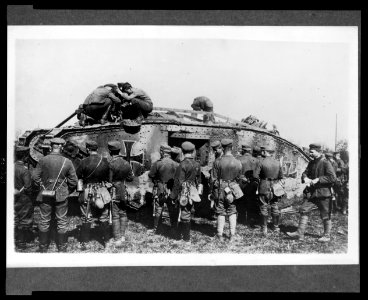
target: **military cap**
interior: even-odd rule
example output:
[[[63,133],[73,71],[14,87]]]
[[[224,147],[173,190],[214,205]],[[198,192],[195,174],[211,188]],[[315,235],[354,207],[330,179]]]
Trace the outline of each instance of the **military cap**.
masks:
[[[67,141],[64,146],[63,148],[63,152],[67,154],[67,155],[74,156],[78,153],[79,149],[77,144],[75,142],[71,141]]]
[[[232,145],[233,141],[232,139],[228,139],[226,138],[221,140],[221,145],[223,146],[227,146]]]
[[[92,150],[96,150],[98,149],[98,145],[97,142],[93,141],[87,141],[86,144],[86,148],[88,148]]]
[[[50,144],[59,144],[63,145],[65,144],[65,140],[61,138],[55,137],[57,138],[53,138],[50,140]]]
[[[160,147],[160,150],[164,152],[169,153],[171,152],[171,147],[166,144],[162,144]]]
[[[240,147],[244,150],[251,150],[252,148],[248,145],[243,145]]]
[[[29,152],[30,148],[25,146],[16,146],[15,148],[15,152],[18,154],[27,154],[25,153]]]
[[[180,152],[180,148],[175,146],[171,148],[171,152],[177,154],[181,153]]]
[[[221,146],[221,142],[218,140],[214,141],[213,141],[210,146],[213,148],[217,148]]]
[[[272,152],[275,151],[274,147],[270,145],[267,145],[260,148],[266,151]]]
[[[181,148],[185,151],[193,151],[195,149],[195,145],[188,141],[186,141],[182,143]]]
[[[120,142],[116,141],[109,141],[108,144],[108,149],[112,151],[117,151],[121,149],[121,145]]]
[[[331,157],[329,158],[333,157],[333,154],[329,152],[327,153],[325,153],[326,158],[327,157]]]
[[[321,149],[321,145],[317,143],[313,143],[309,145],[309,149],[311,150],[315,149],[316,150],[320,150]]]
[[[124,83],[117,83],[118,87],[121,91],[125,91],[127,89],[132,87],[130,83],[126,82]]]

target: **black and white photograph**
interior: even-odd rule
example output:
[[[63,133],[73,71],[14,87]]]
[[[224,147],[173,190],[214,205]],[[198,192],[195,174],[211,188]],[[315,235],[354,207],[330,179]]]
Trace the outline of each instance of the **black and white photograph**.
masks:
[[[159,266],[270,265],[359,264],[358,95],[358,27],[346,26],[46,26],[8,26],[7,183],[7,267]]]

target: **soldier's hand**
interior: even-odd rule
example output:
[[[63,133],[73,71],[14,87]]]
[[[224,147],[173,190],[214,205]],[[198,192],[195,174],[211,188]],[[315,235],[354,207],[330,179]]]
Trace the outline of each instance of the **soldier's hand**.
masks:
[[[319,178],[317,178],[311,181],[314,185],[315,184],[319,182]]]
[[[307,185],[311,183],[313,181],[307,177],[304,178],[304,183],[308,184]]]

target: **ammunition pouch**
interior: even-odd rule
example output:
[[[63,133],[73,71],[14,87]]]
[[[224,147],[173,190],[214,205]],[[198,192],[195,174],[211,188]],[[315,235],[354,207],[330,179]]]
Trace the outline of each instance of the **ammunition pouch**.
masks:
[[[183,182],[182,184],[181,191],[179,197],[179,202],[181,206],[186,206],[189,202],[189,204],[193,204],[193,202],[200,202],[201,200],[198,191],[194,185],[194,183],[188,182]]]
[[[87,184],[83,194],[83,199],[85,203],[91,200],[90,204],[100,209],[101,209],[107,204],[111,202],[111,196],[109,192],[105,186],[100,183],[89,183],[91,184]]]
[[[274,196],[278,197],[282,197],[285,193],[285,191],[283,187],[279,181],[272,184],[272,191],[274,195]]]

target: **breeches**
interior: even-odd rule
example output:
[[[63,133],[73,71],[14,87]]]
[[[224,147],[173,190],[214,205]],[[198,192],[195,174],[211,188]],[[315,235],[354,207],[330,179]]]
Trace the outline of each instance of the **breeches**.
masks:
[[[319,198],[305,199],[301,206],[300,205],[299,212],[302,214],[307,215],[316,207],[316,205],[319,210],[320,214],[322,220],[326,219],[330,219],[331,213],[331,197],[327,197],[323,198]]]
[[[110,106],[112,104],[112,100],[108,98],[104,98],[104,103],[98,104],[89,104],[85,106],[84,111],[85,109],[85,114],[97,120],[101,119],[103,115],[106,111],[109,105]]]
[[[14,205],[15,223],[14,223],[17,228],[29,228],[31,227],[33,222],[34,208],[32,201],[28,196],[24,195],[20,195],[20,196],[15,198]]]
[[[220,199],[216,201],[215,202],[215,210],[216,214],[224,216],[228,215],[236,214],[237,212],[236,206],[234,202],[230,203],[229,203],[225,200]]]
[[[184,223],[189,223],[191,220],[191,210],[193,205],[189,204],[188,203],[185,207],[181,206],[180,207],[180,221]]]
[[[277,197],[273,197],[272,199],[268,200],[267,201],[267,197],[268,196],[260,194],[262,195],[259,195],[260,207],[260,212],[262,216],[268,216],[268,211],[269,205],[271,208],[271,215],[275,215],[276,216],[280,214],[278,206],[278,202],[279,198]]]
[[[117,220],[121,218],[127,218],[126,206],[123,201],[117,202],[118,201],[113,201],[112,206],[112,218],[113,220]]]
[[[38,226],[40,232],[46,232],[50,230],[50,225],[53,212],[54,210],[56,220],[57,228],[57,233],[66,233],[67,229],[68,222],[67,218],[68,206],[68,199],[60,202],[56,202],[55,200],[45,200],[39,205],[40,209],[40,220]]]
[[[87,203],[83,203],[80,205],[81,215],[81,219],[82,223],[92,223],[93,219],[93,218],[97,218],[101,222],[108,222],[109,220],[109,205],[111,204],[107,204],[101,209],[94,207],[96,206],[90,205],[88,215],[87,214]]]

